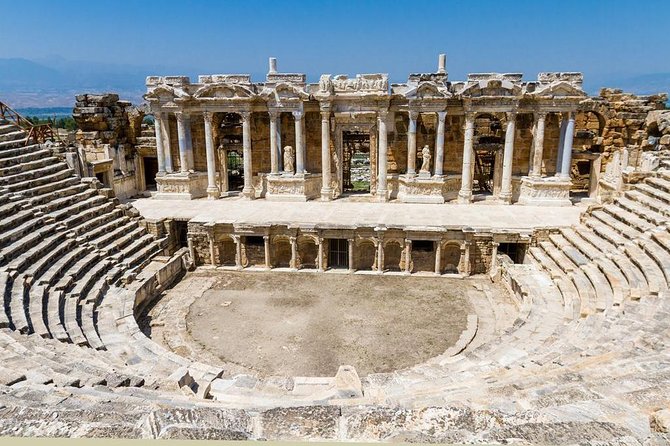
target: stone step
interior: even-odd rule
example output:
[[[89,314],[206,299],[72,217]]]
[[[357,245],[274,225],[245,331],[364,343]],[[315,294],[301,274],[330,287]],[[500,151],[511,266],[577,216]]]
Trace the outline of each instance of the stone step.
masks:
[[[90,189],[87,185],[80,183],[77,178],[73,177],[58,182],[60,186],[54,190],[50,191],[44,190],[44,193],[33,196],[27,200],[30,206],[34,206],[43,211],[47,210],[49,206],[43,207],[41,206],[47,205],[52,202],[69,196],[78,194]]]
[[[79,203],[92,198],[98,196],[96,190],[90,189],[83,189],[76,193],[63,196],[52,200],[42,205],[35,206],[39,211],[52,214],[50,215],[58,221],[57,211],[63,212],[67,213],[67,209],[72,209],[76,211],[76,208],[68,208],[68,206],[75,206]],[[77,189],[71,189],[68,191],[77,191]]]
[[[654,228],[655,226],[646,220],[618,205],[611,205],[603,207],[603,210],[609,215],[623,224],[632,227],[636,232],[643,233]]]
[[[585,221],[585,225],[589,228],[602,239],[608,242],[614,246],[622,246],[628,242],[628,239],[622,236],[615,230],[610,226],[606,224],[600,219],[595,217],[591,217]]]
[[[26,139],[28,135],[27,132],[19,128],[15,128],[4,133],[0,133],[0,143]]]
[[[12,158],[23,155],[27,155],[44,149],[40,144],[30,144],[26,145],[24,141],[13,141],[15,142],[5,143],[5,147],[1,147],[3,143],[0,143],[0,159]]]
[[[97,332],[95,325],[95,320],[94,303],[84,303],[81,310],[82,318],[82,331],[87,340],[89,346],[98,350],[103,350],[105,347]]]
[[[68,168],[66,163],[55,161],[45,166],[41,166],[33,169],[10,175],[0,176],[0,186],[4,186],[13,191],[19,190],[23,187],[15,187],[16,184],[21,185],[29,184],[29,182],[37,178],[43,177],[47,175],[54,174]]]
[[[73,175],[74,171],[66,166],[68,165],[64,163],[60,163],[45,169],[41,172],[33,171],[35,176],[39,178],[34,178],[24,181],[8,185],[7,188],[13,192],[20,192],[24,195],[30,196],[34,196],[34,189],[40,186],[49,185],[54,181],[62,180]]]
[[[59,162],[59,158],[48,156],[50,157],[42,157],[31,161],[27,161],[22,163],[0,168],[0,177],[16,177],[22,174],[27,174],[32,171],[49,166]]]
[[[635,190],[643,193],[650,197],[660,201],[666,204],[666,205],[670,204],[670,193],[666,192],[662,189],[656,187],[646,183],[645,183],[635,185]]]
[[[599,210],[593,211],[591,215],[599,220],[606,225],[625,237],[630,240],[634,240],[642,236],[641,232],[636,230],[630,226],[615,218],[603,210],[604,211]]]
[[[657,189],[662,191],[667,194],[670,194],[670,181],[661,176],[657,177],[649,177],[645,178],[644,183],[645,183]]]
[[[640,248],[635,245],[628,245],[623,248],[633,264],[636,264],[645,276],[651,294],[656,294],[667,289],[667,284],[663,273],[656,263]]]
[[[670,282],[670,253],[654,240],[646,240],[638,242],[642,249],[649,257],[653,259],[662,272],[665,279],[666,287]]]
[[[51,152],[49,149],[42,149],[38,150],[35,150],[28,153],[22,154],[15,156],[10,157],[0,158],[0,168],[6,168],[11,166],[20,165],[37,160],[45,158],[50,156]]]
[[[30,297],[29,302],[29,309],[30,319],[32,326],[32,332],[42,337],[49,337],[51,336],[45,322],[45,316],[46,290],[44,286],[37,285],[30,288],[29,293]]]
[[[639,217],[648,221],[655,226],[665,225],[668,221],[668,217],[662,214],[637,201],[635,201],[625,196],[617,197],[617,204],[621,207],[638,216]]]
[[[30,326],[27,315],[27,308],[28,308],[26,296],[27,292],[22,279],[15,279],[12,284],[10,295],[10,300],[9,304],[10,312],[10,319],[12,323],[12,329],[16,330],[22,333],[28,333]]]

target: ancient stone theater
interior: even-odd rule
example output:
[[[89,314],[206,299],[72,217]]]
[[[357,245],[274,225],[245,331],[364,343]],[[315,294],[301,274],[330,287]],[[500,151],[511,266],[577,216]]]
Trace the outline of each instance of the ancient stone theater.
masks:
[[[460,81],[448,78],[446,55],[439,55],[436,72],[410,74],[404,83],[390,83],[387,74],[322,75],[311,84],[304,73],[281,73],[273,57],[263,81],[244,74],[147,77],[145,103],[135,106],[112,93],[77,95],[73,116],[79,129],[72,133],[31,122],[0,101],[0,284],[4,305],[0,315],[0,435],[184,439],[384,441],[502,444],[662,445],[670,443],[670,225],[670,116],[666,94],[640,96],[605,87],[594,97],[584,92],[582,73],[549,71],[528,79],[517,73],[475,73]]]

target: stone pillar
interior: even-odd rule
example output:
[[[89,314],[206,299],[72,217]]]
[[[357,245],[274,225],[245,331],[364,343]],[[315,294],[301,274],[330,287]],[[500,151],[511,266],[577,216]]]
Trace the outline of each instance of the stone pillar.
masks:
[[[216,166],[214,150],[214,146],[212,128],[212,122],[213,114],[208,111],[203,112],[205,137],[207,169],[207,176],[208,180],[207,193],[209,199],[216,199],[220,197],[220,193],[216,183]]]
[[[161,118],[161,113],[157,111],[154,115],[155,132],[156,146],[158,167],[158,171],[157,176],[165,175],[166,171],[165,166],[165,156],[163,144],[163,136]]]
[[[224,194],[228,195],[229,189],[228,168],[228,164],[227,160],[228,156],[228,152],[225,148],[222,151],[223,158],[220,164],[220,167],[222,171],[221,176],[222,183],[221,185],[221,189]]]
[[[466,276],[470,275],[470,242],[466,240],[463,244],[461,251],[461,263],[462,267],[461,274],[466,275]]]
[[[212,234],[208,234],[209,247],[210,261],[212,265],[212,266],[216,266],[215,253],[214,238]]]
[[[378,142],[378,176],[377,193],[379,201],[385,202],[388,201],[387,184],[387,158],[388,154],[386,121],[388,114],[388,110],[383,109],[378,111],[378,127],[379,131]]]
[[[321,199],[324,201],[329,201],[332,199],[331,176],[330,135],[330,110],[322,109],[321,114],[321,147],[322,169],[322,178]]]
[[[407,176],[416,176],[416,134],[417,120],[419,113],[416,111],[411,110],[409,113],[408,142]]]
[[[275,111],[269,111],[270,123],[270,152],[271,174],[279,174],[279,153],[278,138],[277,138],[279,130],[278,122],[279,112]]]
[[[236,245],[236,253],[235,257],[236,267],[238,269],[242,269],[242,251],[241,240],[240,236],[234,234],[233,238]]]
[[[189,169],[188,162],[188,152],[190,144],[187,141],[187,136],[188,136],[186,128],[187,122],[184,112],[176,112],[178,140],[179,145],[180,165],[180,172],[187,173]]]
[[[377,273],[382,274],[384,270],[384,247],[383,240],[381,237],[378,239],[377,248]]]
[[[297,237],[290,237],[289,240],[290,240],[291,248],[291,253],[290,268],[296,270],[298,269],[297,264]]]
[[[471,112],[466,112],[465,117],[464,145],[463,154],[462,177],[461,188],[458,195],[458,203],[470,203],[472,199],[472,176],[474,152],[474,132],[475,114]]]
[[[156,115],[160,115],[160,119],[159,119],[162,138],[162,142],[163,150],[165,161],[165,168],[167,173],[173,173],[173,165],[171,149],[169,126],[169,114],[159,113]]]
[[[437,112],[438,118],[438,123],[436,139],[436,148],[434,166],[434,175],[438,177],[443,176],[444,154],[445,130],[445,121],[447,113],[446,111]]]
[[[247,111],[240,113],[243,126],[243,156],[244,178],[244,186],[242,191],[242,195],[252,200],[254,197],[254,190],[252,181],[253,177],[252,166],[251,128],[250,127],[250,123],[251,113]]]
[[[497,252],[499,244],[499,242],[492,242],[491,264],[489,272],[492,274],[494,273],[497,267]]]
[[[411,251],[412,241],[406,238],[405,243],[405,266],[404,271],[407,275],[411,273]]]
[[[562,162],[564,145],[565,135],[567,124],[567,118],[563,112],[561,115],[561,120],[559,138],[557,154],[556,169],[556,176],[560,176],[562,167]]]
[[[349,237],[348,242],[348,254],[349,272],[353,273],[355,271],[354,264],[354,239]]]
[[[507,122],[505,134],[505,139],[503,161],[502,184],[499,198],[506,203],[510,203],[512,198],[512,173],[513,157],[515,133],[515,128],[516,112],[507,112]]]
[[[571,163],[573,143],[575,123],[575,113],[570,112],[568,116],[564,138],[560,176],[565,179],[570,179],[571,173]]]
[[[302,110],[294,111],[293,114],[295,121],[295,138],[296,168],[296,174],[305,174],[305,150],[303,138],[303,124],[304,126],[303,118],[304,114]]]
[[[532,162],[529,176],[537,178],[541,177],[541,173],[543,154],[546,112],[537,112],[535,115],[536,126],[535,127],[535,133],[533,139],[533,149]]]
[[[194,171],[194,158],[192,142],[192,137],[191,118],[189,114],[184,114],[184,118],[186,133],[187,153],[186,151],[187,159],[187,165],[189,171]]]
[[[441,275],[441,266],[442,244],[440,240],[433,242],[436,244],[435,253],[435,274]]]
[[[321,272],[325,271],[324,262],[324,240],[321,236],[318,239],[318,268]]]
[[[270,237],[269,235],[265,235],[264,237],[263,235],[264,243],[264,248],[265,266],[268,270],[269,269],[271,268],[270,247]]]

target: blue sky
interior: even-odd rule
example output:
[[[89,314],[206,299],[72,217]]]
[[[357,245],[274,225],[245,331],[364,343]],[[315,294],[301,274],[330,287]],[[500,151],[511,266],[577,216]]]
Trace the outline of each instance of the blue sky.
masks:
[[[435,71],[438,53],[447,52],[450,79],[463,79],[469,71],[523,72],[528,80],[541,71],[582,71],[594,80],[670,71],[670,0],[620,1],[555,0],[551,1],[342,1],[149,1],[108,1],[0,0],[0,58],[19,57],[36,60],[61,58],[155,67],[157,74],[183,74],[232,72],[251,73],[258,80],[267,71],[267,56],[278,56],[280,72],[306,72],[313,81],[321,74],[387,72],[393,81],[403,81],[410,72]]]

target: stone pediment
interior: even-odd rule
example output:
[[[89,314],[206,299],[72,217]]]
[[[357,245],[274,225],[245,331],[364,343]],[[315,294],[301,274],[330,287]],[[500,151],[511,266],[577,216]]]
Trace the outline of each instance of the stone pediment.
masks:
[[[250,87],[241,85],[236,83],[218,83],[216,84],[207,84],[201,87],[195,92],[194,97],[200,99],[252,99],[255,95]]]
[[[566,81],[558,81],[550,84],[537,86],[535,90],[532,94],[534,96],[553,96],[551,97],[559,96],[568,97],[581,96],[585,96],[586,94],[583,90]]]
[[[420,100],[431,99],[445,99],[452,96],[445,85],[430,81],[420,82],[417,86],[410,87],[404,92],[404,96],[409,99],[416,99]]]
[[[143,96],[147,100],[157,100],[165,102],[172,101],[176,99],[182,99],[182,100],[190,98],[189,94],[181,88],[162,84],[152,89],[147,93]]]
[[[309,99],[309,94],[302,88],[300,86],[284,82],[271,87],[265,87],[261,93],[262,97],[277,104],[281,104],[283,102],[300,102]]]
[[[479,97],[483,96],[488,97],[495,97],[516,96],[521,93],[521,86],[517,83],[505,78],[504,75],[502,75],[473,81],[470,79],[461,92],[462,96]]]

